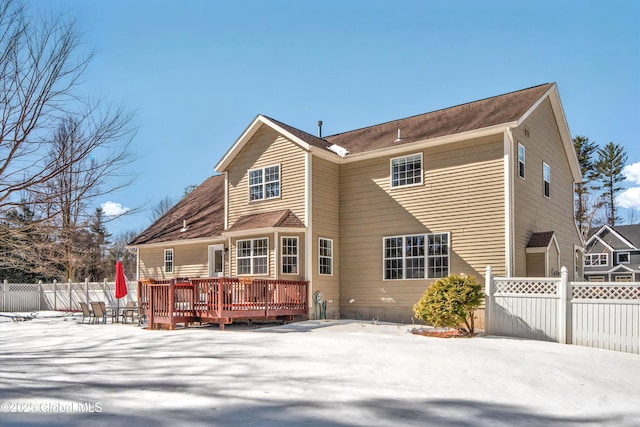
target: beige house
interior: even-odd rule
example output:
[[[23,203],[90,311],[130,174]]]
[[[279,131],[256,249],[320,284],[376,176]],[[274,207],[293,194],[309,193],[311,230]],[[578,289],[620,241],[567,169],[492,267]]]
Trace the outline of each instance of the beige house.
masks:
[[[256,117],[215,167],[219,175],[211,177],[130,243],[138,249],[139,277],[171,278],[180,277],[245,276],[309,281],[310,317],[315,316],[311,303],[318,290],[325,296],[327,318],[358,318],[410,322],[413,305],[434,280],[456,272],[481,277],[489,264],[497,276],[553,276],[565,265],[575,275],[580,275],[582,245],[573,217],[573,184],[582,178],[556,85],[551,83],[420,115],[325,137],[312,135],[265,116]]]

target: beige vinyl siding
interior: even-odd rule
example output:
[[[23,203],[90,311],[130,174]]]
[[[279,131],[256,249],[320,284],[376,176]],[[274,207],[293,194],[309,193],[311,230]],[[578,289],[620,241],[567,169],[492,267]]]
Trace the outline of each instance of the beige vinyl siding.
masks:
[[[340,250],[339,227],[340,215],[339,165],[313,156],[312,165],[312,187],[311,191],[312,199],[312,216],[313,220],[312,237],[312,270],[310,274],[312,286],[311,294],[317,291],[322,291],[327,301],[326,318],[340,318],[339,304],[340,292],[339,286],[340,282],[339,278],[340,266],[339,258]],[[319,256],[318,251],[319,247],[319,238],[333,239],[333,275],[319,275]]]
[[[560,136],[550,102],[546,99],[525,121],[520,127],[513,129],[513,152],[514,171],[517,164],[517,142],[523,144],[526,149],[526,169],[525,180],[514,174],[514,216],[514,276],[523,276],[527,273],[525,248],[533,232],[555,231],[560,251],[560,265],[567,267],[570,277],[573,278],[575,253],[573,245],[581,245],[574,221],[573,200],[573,181],[567,157],[562,145]],[[543,195],[543,161],[550,165],[551,174],[550,199]],[[525,128],[530,136],[525,136]]]
[[[180,277],[208,277],[208,243],[200,243],[198,244],[189,244],[161,247],[146,248],[141,245],[138,250],[138,255],[140,260],[139,269],[139,278],[152,278],[161,279]],[[164,249],[173,249],[174,253],[174,266],[173,273],[165,273],[164,268]]]
[[[527,260],[526,268],[528,277],[545,277],[545,261],[546,257],[545,253],[529,253],[526,258]]]
[[[228,167],[228,223],[231,227],[239,217],[250,214],[275,211],[281,209],[290,209],[300,220],[305,221],[304,189],[305,185],[305,150],[296,144],[284,138],[270,127],[263,125],[237,155]],[[280,197],[271,199],[249,202],[248,171],[275,165],[280,165]]]
[[[386,157],[343,165],[341,172],[340,212],[341,262],[340,293],[341,309],[348,317],[357,308],[378,307],[382,317],[410,322],[411,308],[433,280],[383,280],[383,237],[424,233],[450,233],[450,272],[482,276],[487,265],[492,265],[497,274],[504,274],[505,232],[503,137],[492,137],[436,147],[423,151],[424,185],[390,189],[390,158]],[[407,151],[406,155],[418,154],[416,151]]]

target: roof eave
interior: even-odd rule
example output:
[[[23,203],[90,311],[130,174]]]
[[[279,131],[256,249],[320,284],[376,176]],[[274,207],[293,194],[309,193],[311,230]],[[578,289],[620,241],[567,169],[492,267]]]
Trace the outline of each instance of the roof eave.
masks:
[[[230,231],[226,231],[222,233],[222,236],[226,238],[231,237],[235,237],[254,236],[257,234],[269,234],[277,232],[280,233],[303,233],[307,231],[306,227],[267,227],[263,228],[249,229],[244,230]]]
[[[355,154],[350,154],[343,158],[334,159],[338,162],[347,163],[396,154],[414,150],[428,148],[462,141],[482,137],[502,134],[510,127],[516,126],[518,122],[508,122],[500,124],[472,130],[413,142],[364,152]]]
[[[128,248],[138,248],[143,247],[147,248],[160,247],[175,246],[191,244],[195,244],[211,242],[214,243],[224,241],[226,241],[222,234],[219,236],[208,237],[198,238],[194,238],[179,240],[171,240],[159,242],[147,243],[136,244],[132,244],[125,246]]]

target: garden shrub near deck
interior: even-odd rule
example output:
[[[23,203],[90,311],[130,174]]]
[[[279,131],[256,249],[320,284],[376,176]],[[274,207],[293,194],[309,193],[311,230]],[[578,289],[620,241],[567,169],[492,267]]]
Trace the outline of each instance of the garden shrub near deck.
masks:
[[[474,312],[482,303],[485,296],[481,286],[473,276],[457,275],[453,274],[438,280],[426,290],[422,297],[414,306],[414,316],[438,328],[442,327],[451,328],[466,324],[468,334],[474,334]]]

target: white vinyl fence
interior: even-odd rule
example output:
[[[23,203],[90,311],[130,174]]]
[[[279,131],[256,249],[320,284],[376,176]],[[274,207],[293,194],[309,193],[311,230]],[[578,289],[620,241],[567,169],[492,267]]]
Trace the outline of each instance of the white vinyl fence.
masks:
[[[130,301],[137,301],[137,281],[131,281],[127,283],[128,294],[118,302],[115,296],[115,283],[106,281],[102,282],[56,283],[22,284],[0,283],[0,312],[15,312],[41,310],[68,310],[75,311],[80,310],[79,302],[104,301],[108,306],[123,305]]]
[[[491,269],[487,266],[486,277],[486,293],[485,332],[489,335],[509,336],[558,342],[640,354],[640,283],[567,282],[567,269],[562,267],[561,278],[510,278],[494,277],[491,273]]]

